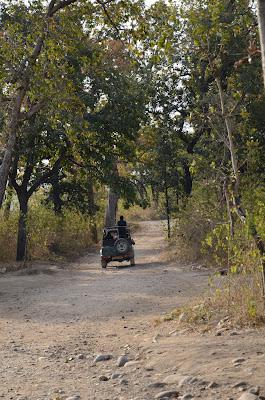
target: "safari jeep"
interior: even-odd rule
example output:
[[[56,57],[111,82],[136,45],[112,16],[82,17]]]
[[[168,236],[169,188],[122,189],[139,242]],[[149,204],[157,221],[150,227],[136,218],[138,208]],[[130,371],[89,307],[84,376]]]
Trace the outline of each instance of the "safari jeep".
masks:
[[[134,251],[133,245],[136,244],[131,237],[130,230],[126,227],[122,227],[114,226],[116,227],[104,228],[103,233],[102,246],[100,252],[101,260],[101,264],[102,268],[106,268],[108,263],[112,261],[119,261],[117,262],[130,261],[131,266],[135,266]]]

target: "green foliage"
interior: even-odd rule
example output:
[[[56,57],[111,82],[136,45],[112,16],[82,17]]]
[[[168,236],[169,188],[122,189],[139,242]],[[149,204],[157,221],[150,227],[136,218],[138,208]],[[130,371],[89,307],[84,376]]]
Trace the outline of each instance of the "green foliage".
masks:
[[[251,319],[256,319],[257,317],[257,305],[255,300],[253,299],[249,299],[249,301],[247,309],[248,314]]]
[[[228,255],[228,249],[232,250],[231,249],[231,245],[229,235],[229,224],[225,223],[216,226],[208,233],[202,244],[202,250],[204,254],[211,254],[214,262],[218,265],[222,265],[222,263],[226,263],[226,259]]]
[[[20,3],[16,4],[0,2],[2,13],[0,17],[0,58],[3,62],[0,71],[1,86],[0,97],[6,101],[7,106],[1,114],[1,124],[3,131],[8,130],[12,100],[17,87],[25,87],[26,91],[23,98],[20,129],[17,134],[10,177],[10,181],[17,194],[20,206],[42,187],[47,194],[47,198],[53,202],[55,212],[60,213],[64,207],[66,211],[71,209],[91,217],[96,215],[98,207],[94,200],[94,187],[101,185],[113,185],[129,205],[138,201],[137,186],[129,171],[118,179],[113,172],[113,164],[119,159],[120,164],[134,161],[135,145],[140,124],[144,120],[145,110],[145,92],[138,65],[133,61],[121,40],[114,35],[110,15],[115,16],[115,23],[121,26],[126,25],[141,3],[136,1],[125,2],[109,2],[108,18],[101,5],[94,2],[79,2],[61,10],[52,18],[42,18],[46,13],[46,5],[41,2]],[[37,42],[42,47],[36,60],[32,54]],[[43,227],[40,231],[36,228],[36,234],[49,236]],[[53,221],[48,218],[50,229],[54,230]],[[37,111],[31,115],[31,110],[37,107]],[[30,232],[29,244],[34,234]]]

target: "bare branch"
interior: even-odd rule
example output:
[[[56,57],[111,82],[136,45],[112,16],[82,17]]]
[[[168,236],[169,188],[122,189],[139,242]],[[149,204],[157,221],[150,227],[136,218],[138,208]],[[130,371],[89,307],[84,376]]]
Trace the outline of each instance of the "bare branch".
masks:
[[[101,0],[96,0],[96,2],[100,5],[104,12],[106,16],[110,23],[116,31],[119,36],[120,31],[116,24],[114,22],[110,15],[108,10],[106,6],[108,4],[116,0],[110,0],[105,2]]]
[[[236,102],[229,112],[228,115],[229,117],[233,116],[234,113],[238,107],[242,102],[243,101],[245,96],[243,94],[240,99]]]
[[[34,181],[32,185],[28,191],[28,196],[30,197],[39,187],[41,185],[45,183],[47,183],[48,179],[52,176],[60,164],[62,160],[62,159],[60,156],[56,161],[51,169],[44,173],[44,174]]]
[[[32,164],[27,163],[24,173],[23,179],[22,183],[21,188],[27,189],[27,186],[29,182],[30,178],[34,168]]]
[[[26,120],[31,118],[32,116],[40,111],[44,104],[44,102],[43,101],[39,101],[41,102],[35,104],[31,106],[30,110],[28,112],[20,113],[20,119],[22,120]]]
[[[60,10],[65,8],[70,5],[77,2],[77,0],[62,0],[56,5],[54,5],[52,9],[48,10],[47,15],[47,17],[53,17],[54,14]],[[55,1],[50,2],[53,3],[55,3]]]
[[[41,52],[44,42],[45,37],[47,34],[48,28],[46,27],[43,31],[38,38],[31,55],[23,60],[19,68],[14,75],[11,80],[12,85],[13,84],[20,80],[24,70],[24,77],[28,79],[27,75],[32,64],[34,64]],[[52,18],[57,11],[66,7],[71,4],[76,2],[78,0],[62,0],[55,6],[56,0],[51,0],[48,6],[46,17],[46,19]]]
[[[55,5],[56,1],[57,0],[51,0],[48,6],[47,12],[46,16],[49,17],[50,17],[50,15]]]
[[[220,133],[218,129],[216,129],[216,125],[215,124],[211,119],[209,116],[208,119],[212,128],[217,134],[219,138],[225,145],[228,149],[230,149],[229,144],[229,142],[226,136]]]

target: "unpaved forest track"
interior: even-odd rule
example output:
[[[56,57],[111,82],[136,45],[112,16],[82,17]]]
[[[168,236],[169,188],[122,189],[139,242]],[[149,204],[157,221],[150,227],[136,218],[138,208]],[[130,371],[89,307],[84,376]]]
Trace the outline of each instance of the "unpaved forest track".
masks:
[[[98,254],[90,254],[65,269],[43,266],[36,268],[42,273],[30,274],[23,272],[8,274],[0,277],[0,358],[0,398],[26,400],[66,399],[72,395],[84,399],[127,399],[150,400],[163,390],[178,390],[180,394],[191,393],[195,398],[214,399],[239,398],[241,388],[231,388],[240,380],[244,380],[248,386],[254,385],[265,386],[264,371],[264,335],[255,331],[242,331],[233,337],[226,333],[218,338],[212,334],[181,333],[176,323],[154,326],[155,318],[202,292],[207,286],[207,273],[186,270],[176,263],[168,264],[162,261],[161,254],[164,246],[162,228],[159,222],[142,223],[136,238],[136,267],[112,266],[103,271],[100,267]],[[119,368],[116,364],[117,358],[124,354],[134,362]],[[93,363],[95,356],[101,353],[111,354],[113,358],[108,361]],[[194,377],[194,383],[184,382],[180,388],[178,383],[184,375]],[[234,367],[232,360],[239,357],[246,359]],[[206,388],[211,380],[219,384],[214,388]],[[120,374],[116,379],[108,379],[116,372]],[[175,334],[168,333],[176,328]]]

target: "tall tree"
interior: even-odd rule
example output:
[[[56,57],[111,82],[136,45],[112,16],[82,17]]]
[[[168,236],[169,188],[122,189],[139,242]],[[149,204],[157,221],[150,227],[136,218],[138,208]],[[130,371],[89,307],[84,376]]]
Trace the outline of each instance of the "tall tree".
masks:
[[[29,118],[38,111],[41,106],[40,102],[33,104],[28,107],[27,113],[22,112],[25,98],[31,86],[34,75],[34,70],[37,64],[45,42],[49,35],[52,22],[56,14],[61,10],[76,2],[76,0],[63,0],[61,1],[51,0],[48,5],[44,16],[41,20],[40,27],[35,35],[35,43],[27,53],[22,55],[19,65],[15,66],[9,79],[8,83],[13,85],[13,90],[11,94],[11,98],[9,102],[10,108],[6,130],[7,140],[2,157],[2,161],[0,167],[0,206],[2,205],[9,172],[12,160],[12,156],[19,128],[25,119]],[[10,35],[8,25],[5,25],[2,19],[2,30],[1,41],[5,51],[12,51],[9,45],[9,39]],[[39,18],[41,15],[41,10],[39,9]],[[1,56],[5,57],[6,53]],[[29,13],[33,12],[29,9]]]
[[[252,136],[242,128],[249,114],[243,110],[251,107],[250,97],[256,88],[254,83],[258,75],[253,74],[253,81],[248,85],[250,72],[255,72],[255,65],[249,67],[247,79],[246,74],[246,66],[239,71],[235,68],[237,64],[236,55],[245,53],[246,37],[250,43],[256,33],[253,29],[254,23],[254,16],[253,11],[248,2],[236,1],[231,2],[218,0],[211,2],[205,0],[204,4],[196,2],[192,5],[187,5],[186,13],[188,22],[187,32],[190,36],[192,48],[200,54],[202,62],[206,63],[208,76],[211,76],[212,81],[207,94],[210,101],[209,116],[212,121],[211,132],[215,132],[223,142],[228,151],[229,158],[226,159],[226,164],[222,171],[225,176],[225,194],[227,198],[227,207],[228,217],[232,226],[234,222],[231,217],[231,212],[245,225],[253,213],[252,205],[246,209],[243,194],[242,174],[243,170],[242,165],[248,144],[248,140],[252,141]],[[263,264],[263,274],[265,277],[265,269],[264,256],[265,246],[258,230],[258,225],[252,219],[250,232],[257,249],[261,256]],[[212,116],[215,121],[219,119],[218,124],[213,124]],[[229,187],[230,194],[226,193]],[[233,232],[233,225],[230,230]],[[229,185],[226,184],[229,179]]]
[[[263,0],[258,0],[258,8],[257,6],[258,17],[259,31],[261,50],[262,60],[263,78],[263,83],[265,88],[265,1]]]
[[[16,192],[19,203],[19,217],[17,243],[17,261],[24,260],[26,255],[27,233],[27,226],[28,204],[31,197],[43,184],[48,184],[53,176],[57,174],[58,170],[62,167],[62,163],[67,149],[67,141],[62,140],[64,135],[61,129],[53,129],[41,120],[35,120],[35,122],[31,121],[24,126],[23,135],[16,139],[16,143],[14,160],[9,177],[12,186]],[[57,145],[57,149],[55,152],[51,146],[51,136],[53,145]]]
[[[85,12],[92,20],[99,7],[109,21],[110,17],[107,8],[111,3],[115,3],[115,0],[89,2],[84,9],[80,3],[81,10],[78,14],[78,7],[72,9],[64,20],[65,13],[68,7],[74,7],[78,0],[51,0],[46,7],[40,2],[34,2],[27,5],[22,4],[6,6],[5,2],[0,3],[1,10],[0,27],[1,31],[0,40],[0,57],[2,61],[2,67],[1,82],[8,93],[8,110],[5,131],[6,140],[3,145],[0,169],[0,208],[2,205],[17,135],[20,128],[26,120],[39,111],[43,103],[42,97],[32,97],[32,89],[35,83],[44,79],[52,83],[53,77],[54,65],[53,61],[59,56],[58,52],[54,54],[50,50],[56,46],[56,33],[59,34],[63,23],[67,23],[74,18],[76,23],[71,33],[78,37],[83,30],[82,19]],[[32,101],[26,101],[28,94]],[[65,57],[60,53],[61,60]],[[57,19],[58,14],[63,17]],[[92,25],[87,23],[88,28]]]

